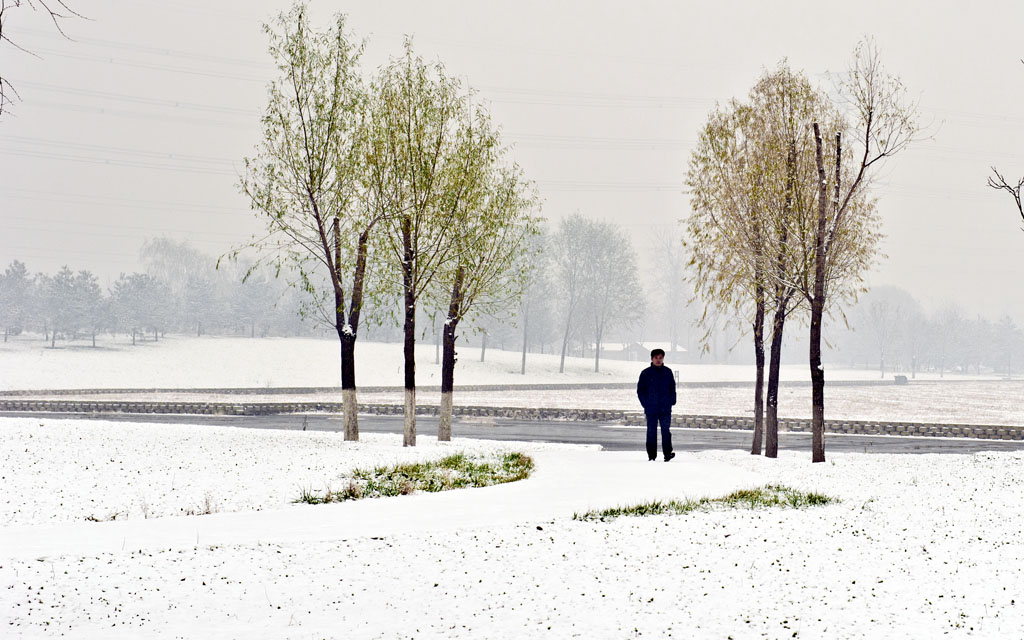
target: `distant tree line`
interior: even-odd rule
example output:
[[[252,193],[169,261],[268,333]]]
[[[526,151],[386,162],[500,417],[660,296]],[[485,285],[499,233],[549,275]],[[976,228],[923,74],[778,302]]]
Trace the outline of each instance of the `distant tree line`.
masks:
[[[926,312],[910,293],[898,287],[884,286],[871,289],[849,310],[848,319],[851,330],[839,332],[835,339],[835,359],[852,367],[877,368],[881,377],[901,374],[913,378],[920,372],[938,373],[1013,375],[1024,370],[1024,333],[1011,316],[1005,315],[995,320],[976,314],[972,315],[956,304],[947,304],[931,312]]]
[[[15,260],[0,275],[0,319],[5,340],[24,331],[40,333],[55,347],[58,340],[66,341],[86,339],[95,347],[97,335],[130,335],[133,344],[141,340],[157,340],[165,333],[263,336],[309,334],[314,328],[300,316],[300,296],[271,275],[260,274],[243,282],[239,270],[216,270],[214,258],[193,249],[186,243],[160,239],[148,242],[142,250],[147,271],[122,274],[108,287],[101,286],[97,277],[88,269],[75,270],[66,265],[53,274],[30,272],[25,263]]]

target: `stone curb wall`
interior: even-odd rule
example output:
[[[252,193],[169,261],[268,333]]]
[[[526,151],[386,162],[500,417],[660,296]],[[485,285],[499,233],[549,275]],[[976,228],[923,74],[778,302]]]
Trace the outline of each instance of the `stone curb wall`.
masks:
[[[343,406],[341,402],[224,403],[198,402],[73,401],[0,399],[0,412],[16,412],[166,414],[220,415],[239,416],[272,415],[309,412],[342,413]],[[826,432],[846,434],[945,437],[961,437],[1003,440],[1024,440],[1024,427],[1014,426],[891,422],[846,420],[826,420]],[[503,418],[516,420],[605,422],[634,426],[646,425],[643,413],[617,410],[456,406],[452,411],[458,416]],[[674,426],[686,428],[753,430],[753,418],[703,415],[674,415]],[[403,405],[373,404],[359,404],[360,413],[382,415],[402,415]],[[808,419],[779,419],[780,431],[810,432],[812,422]],[[417,415],[436,416],[439,412],[439,406],[418,405]]]
[[[342,389],[338,387],[288,387],[248,388],[234,387],[230,388],[109,388],[75,389],[5,390],[0,390],[0,399],[4,397],[86,395],[127,395],[149,393],[180,393],[216,395],[305,395],[328,394],[340,396]],[[636,382],[610,382],[606,383],[583,383],[456,385],[454,391],[576,390],[635,389]],[[676,384],[680,388],[752,388],[753,381],[680,381]],[[836,386],[893,386],[893,380],[837,380],[826,382],[826,388]],[[404,388],[400,386],[359,386],[358,391],[364,393],[381,393],[402,392]],[[780,381],[780,386],[790,386],[810,387],[810,381]],[[425,393],[440,392],[440,386],[417,386],[417,391]],[[951,380],[944,383],[955,383],[959,380]]]

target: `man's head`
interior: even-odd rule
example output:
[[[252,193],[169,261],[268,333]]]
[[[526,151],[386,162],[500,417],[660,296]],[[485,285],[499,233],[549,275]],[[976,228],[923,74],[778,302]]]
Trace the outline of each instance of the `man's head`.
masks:
[[[663,349],[658,348],[651,350],[651,361],[652,365],[657,366],[661,366],[663,365],[665,353]]]

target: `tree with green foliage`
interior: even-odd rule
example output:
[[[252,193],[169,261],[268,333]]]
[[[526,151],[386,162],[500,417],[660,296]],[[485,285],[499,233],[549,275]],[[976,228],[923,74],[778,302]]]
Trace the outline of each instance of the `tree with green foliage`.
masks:
[[[778,456],[778,387],[785,322],[802,301],[795,283],[803,279],[810,263],[800,241],[806,234],[800,225],[811,205],[813,192],[807,185],[813,169],[809,124],[815,115],[829,111],[828,102],[802,74],[792,72],[784,62],[775,70],[764,74],[751,90],[747,102],[734,101],[714,112],[701,132],[697,148],[692,156],[688,175],[693,212],[686,222],[687,247],[691,256],[689,281],[705,304],[702,322],[707,328],[718,315],[752,317],[756,369],[754,417],[755,423],[751,453],[760,454],[763,429],[766,457]],[[772,312],[767,383],[765,390],[765,322],[768,309]]]
[[[439,294],[449,293],[443,332],[441,399],[438,440],[450,440],[456,354],[455,347],[459,322],[470,316],[494,316],[511,311],[522,296],[531,270],[528,260],[534,247],[529,241],[538,233],[538,220],[533,214],[539,204],[532,184],[524,179],[519,166],[499,164],[503,150],[499,150],[482,168],[478,195],[462,199],[463,210],[456,220],[456,232],[452,240],[457,249],[446,269],[439,278]],[[481,119],[475,126],[466,130],[465,135],[483,140],[493,136],[485,119]],[[475,150],[467,148],[464,152],[474,154]],[[496,140],[485,144],[497,145]]]
[[[279,75],[269,86],[267,107],[262,120],[264,133],[255,157],[245,159],[245,174],[240,184],[258,217],[265,223],[267,234],[228,254],[236,259],[243,248],[255,249],[257,256],[249,273],[266,264],[277,274],[291,274],[290,283],[311,295],[320,318],[336,330],[340,343],[345,440],[358,440],[358,427],[354,353],[362,309],[371,233],[380,220],[362,193],[367,95],[357,66],[362,49],[346,32],[346,18],[338,14],[329,30],[318,32],[310,25],[306,4],[296,4],[288,13],[279,14],[275,24],[264,26]]]
[[[429,64],[413,53],[411,42],[406,41],[404,55],[384,66],[373,84],[367,161],[370,198],[378,210],[388,212],[382,221],[387,230],[381,235],[383,278],[400,299],[404,344],[404,446],[416,445],[416,413],[415,351],[417,303],[433,288],[435,279],[446,270],[457,252],[458,221],[467,201],[475,196],[476,176],[491,150],[467,142],[467,103],[458,81],[448,75],[442,63]]]

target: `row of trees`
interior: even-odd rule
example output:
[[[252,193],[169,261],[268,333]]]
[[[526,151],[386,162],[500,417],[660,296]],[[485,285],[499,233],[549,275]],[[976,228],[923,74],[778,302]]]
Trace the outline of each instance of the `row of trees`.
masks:
[[[445,310],[442,373],[442,411],[439,439],[449,439],[457,328],[466,317],[498,313],[514,307],[526,286],[533,262],[531,239],[538,231],[536,190],[509,156],[489,115],[440,63],[427,64],[406,41],[404,53],[366,80],[358,67],[362,48],[345,31],[345,16],[338,15],[329,29],[318,32],[310,26],[305,5],[299,4],[265,28],[279,76],[270,86],[261,139],[254,157],[246,159],[242,188],[268,233],[229,255],[236,259],[244,249],[255,249],[255,267],[268,264],[315,300],[311,308],[335,328],[340,342],[345,439],[358,439],[354,349],[366,300],[379,309],[394,308],[383,301],[399,299],[405,358],[405,446],[416,445],[415,346],[417,311],[421,304]]]
[[[176,281],[147,272],[123,274],[107,288],[101,286],[97,277],[89,270],[74,271],[68,265],[51,274],[30,272],[24,263],[14,260],[0,276],[0,317],[6,342],[10,334],[33,329],[43,334],[54,348],[58,339],[74,340],[87,337],[95,348],[97,335],[122,333],[131,335],[132,343],[150,333],[155,340],[168,331],[179,332],[257,335],[300,333],[303,329],[297,297],[273,280],[262,277],[240,282],[241,278],[214,272],[209,279],[187,280],[188,285],[176,291]]]
[[[835,339],[837,356],[853,366],[877,367],[882,378],[891,372],[915,377],[918,371],[932,371],[942,375],[948,371],[979,374],[985,372],[1012,374],[1024,365],[1024,334],[1011,317],[1004,316],[994,321],[977,314],[973,317],[956,305],[948,304],[930,313],[926,312],[910,293],[898,287],[876,287],[866,293],[848,313],[848,321],[853,330],[839,333]]]
[[[860,291],[862,274],[876,259],[879,236],[875,204],[869,193],[870,175],[880,162],[902,150],[915,135],[914,106],[907,101],[900,81],[882,71],[877,50],[868,42],[857,46],[850,69],[838,86],[838,103],[784,63],[758,80],[745,102],[734,100],[713,112],[702,130],[690,163],[687,181],[692,193],[693,212],[686,222],[686,244],[691,256],[690,282],[710,313],[750,319],[756,362],[754,454],[760,454],[763,430],[766,456],[778,457],[777,398],[782,339],[788,317],[799,311],[809,315],[809,363],[812,385],[812,461],[824,461],[824,370],[821,362],[823,317],[827,309],[837,309]],[[765,398],[765,333],[768,313],[771,321],[767,389]]]

